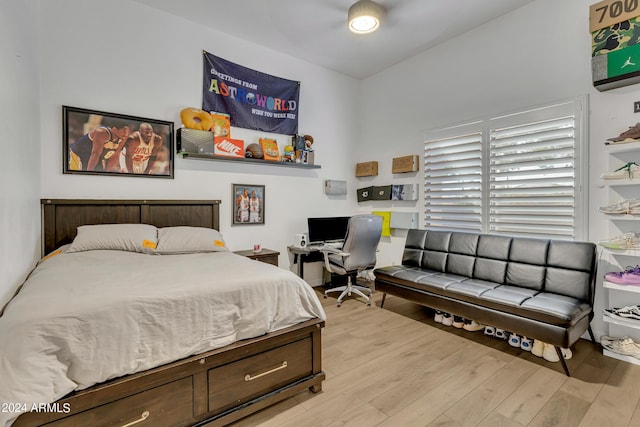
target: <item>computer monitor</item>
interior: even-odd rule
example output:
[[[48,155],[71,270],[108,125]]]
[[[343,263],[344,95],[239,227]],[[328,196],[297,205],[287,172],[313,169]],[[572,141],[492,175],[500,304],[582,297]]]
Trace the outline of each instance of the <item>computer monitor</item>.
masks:
[[[350,217],[317,217],[307,219],[308,224],[309,244],[328,243],[344,240],[347,230]]]

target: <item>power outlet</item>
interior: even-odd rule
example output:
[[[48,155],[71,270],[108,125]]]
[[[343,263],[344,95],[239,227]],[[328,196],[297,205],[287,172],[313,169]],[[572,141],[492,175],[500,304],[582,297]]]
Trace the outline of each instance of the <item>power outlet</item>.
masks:
[[[634,101],[634,113],[640,113],[640,101],[636,101],[635,103]]]

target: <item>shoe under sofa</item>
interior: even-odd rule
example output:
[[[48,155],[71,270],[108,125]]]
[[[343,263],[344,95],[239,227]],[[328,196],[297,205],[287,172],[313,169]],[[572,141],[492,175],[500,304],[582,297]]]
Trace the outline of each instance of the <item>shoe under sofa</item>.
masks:
[[[545,342],[554,346],[566,374],[571,375],[561,352],[561,348],[570,348],[586,331],[595,343],[590,325],[593,315],[597,261],[596,245],[592,243],[457,232],[414,230],[408,232],[401,265],[375,268],[375,289],[383,293],[381,309],[388,293],[416,303]]]

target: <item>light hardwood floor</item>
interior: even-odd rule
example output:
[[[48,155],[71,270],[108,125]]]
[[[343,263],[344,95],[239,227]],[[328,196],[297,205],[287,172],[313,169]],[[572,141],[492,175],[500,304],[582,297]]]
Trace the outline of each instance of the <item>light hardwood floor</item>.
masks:
[[[233,427],[259,426],[270,427],[353,426],[357,427],[380,426],[492,426],[640,426],[640,367],[603,356],[599,346],[581,339],[573,349],[573,358],[567,362],[573,377],[565,376],[559,363],[551,363],[479,332],[469,332],[435,323],[430,310],[397,297],[387,296],[384,309],[379,308],[382,293],[376,292],[374,296],[375,306],[367,307],[360,299],[347,299],[339,309],[335,306],[336,293],[322,300],[328,317],[323,333],[323,368],[327,376],[321,393],[304,392],[235,423]]]

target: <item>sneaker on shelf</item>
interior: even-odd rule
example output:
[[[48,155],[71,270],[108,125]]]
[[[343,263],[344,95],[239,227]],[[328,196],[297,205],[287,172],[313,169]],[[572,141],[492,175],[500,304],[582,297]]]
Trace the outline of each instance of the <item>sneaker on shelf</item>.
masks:
[[[632,126],[627,130],[622,132],[618,137],[608,138],[605,142],[606,145],[613,144],[619,144],[623,143],[636,142],[640,141],[640,123],[635,124],[637,125]]]
[[[636,306],[627,306],[620,308],[607,308],[603,309],[604,315],[609,317],[616,318],[624,320],[636,320],[640,321],[640,307]]]
[[[443,319],[443,314],[441,311],[437,310],[436,309],[434,317],[434,321],[437,323],[442,323]]]
[[[628,215],[631,211],[631,200],[623,200],[623,201],[607,206],[602,206],[598,208],[599,211],[610,215]]]
[[[519,348],[521,345],[521,337],[514,333],[512,333],[509,335],[508,342],[510,346]]]
[[[485,326],[484,331],[484,335],[491,336],[495,336],[496,329],[492,326]]]
[[[496,328],[495,333],[495,337],[499,339],[506,340],[507,338],[507,333],[502,329],[500,329]]]
[[[541,341],[536,339],[535,341],[534,339],[533,345],[531,351],[532,354],[538,357],[542,357],[544,352],[545,343]]]
[[[550,362],[557,362],[560,360],[555,348],[553,345],[545,343],[543,352],[542,357],[546,360]]]
[[[530,352],[532,350],[533,340],[524,336],[521,338],[520,347],[521,349],[525,351],[529,351]]]
[[[629,179],[640,178],[640,166],[635,162],[629,162],[621,167],[611,172],[603,173],[600,178],[607,179]]]
[[[640,285],[640,266],[634,267],[627,267],[626,271],[620,272],[609,272],[605,274],[604,279],[610,282],[618,284],[629,285]]]
[[[453,316],[453,319],[452,326],[459,329],[464,327],[464,318],[460,316]]]
[[[472,332],[478,331],[485,330],[485,325],[479,323],[473,320],[466,319],[462,328],[468,331],[474,331]]]
[[[442,324],[445,326],[452,326],[453,322],[453,317],[451,314],[447,313],[442,313],[443,318],[442,320]]]
[[[632,232],[628,232],[612,238],[597,243],[601,246],[610,249],[619,249],[623,250],[634,249],[640,249],[640,233]]]
[[[613,352],[623,355],[631,356],[640,359],[640,344],[637,343],[630,338],[626,337],[610,340],[601,340],[601,345],[605,348]]]

